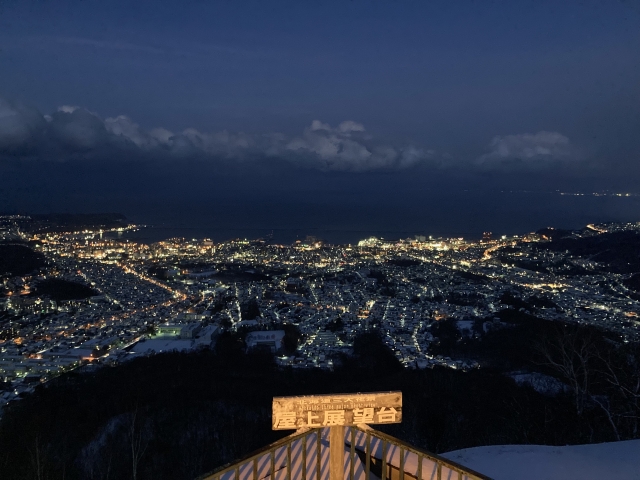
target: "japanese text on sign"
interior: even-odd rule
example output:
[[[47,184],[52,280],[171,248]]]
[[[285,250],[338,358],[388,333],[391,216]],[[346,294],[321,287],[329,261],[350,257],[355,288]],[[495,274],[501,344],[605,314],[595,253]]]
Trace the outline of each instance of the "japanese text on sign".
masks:
[[[290,397],[274,397],[273,404],[272,429],[278,430],[327,427],[344,425],[400,423],[402,416],[402,392],[379,392],[377,393],[329,395]]]

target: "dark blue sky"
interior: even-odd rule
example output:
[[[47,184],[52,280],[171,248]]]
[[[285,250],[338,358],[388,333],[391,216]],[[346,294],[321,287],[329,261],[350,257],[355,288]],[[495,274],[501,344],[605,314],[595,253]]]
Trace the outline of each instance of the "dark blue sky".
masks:
[[[405,184],[413,191],[513,188],[543,190],[637,189],[640,169],[640,5],[630,1],[348,1],[67,1],[2,1],[0,7],[0,199],[10,208],[73,209],[70,192],[84,199],[78,207],[105,209],[119,200],[141,210],[139,197],[171,191],[175,181],[197,192],[225,178],[217,196],[231,205],[294,195],[316,205],[329,195],[347,208],[352,197],[377,199],[370,186],[399,204],[420,199],[407,194]],[[119,177],[124,193],[112,180]]]

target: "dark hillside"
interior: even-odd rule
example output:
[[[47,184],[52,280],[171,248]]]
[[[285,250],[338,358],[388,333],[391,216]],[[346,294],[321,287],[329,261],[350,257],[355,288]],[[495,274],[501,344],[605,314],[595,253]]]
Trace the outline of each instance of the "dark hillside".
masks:
[[[24,275],[28,274],[45,265],[45,258],[41,253],[33,251],[29,246],[15,244],[0,244],[0,276],[5,275],[11,276]]]
[[[37,283],[35,290],[33,294],[37,296],[46,296],[56,301],[63,300],[77,300],[87,298],[98,294],[99,292],[86,285],[79,283],[55,278],[51,278]]]
[[[538,248],[561,252],[566,251],[573,255],[587,257],[593,261],[606,263],[605,271],[616,273],[629,273],[640,272],[640,235],[632,231],[608,233],[581,238],[563,238],[540,244]]]

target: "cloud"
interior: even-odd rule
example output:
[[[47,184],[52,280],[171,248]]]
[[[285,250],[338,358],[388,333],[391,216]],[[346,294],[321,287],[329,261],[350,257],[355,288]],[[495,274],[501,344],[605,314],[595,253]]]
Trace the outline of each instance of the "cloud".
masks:
[[[121,115],[117,117],[105,119],[104,124],[106,131],[114,135],[130,141],[135,144],[138,148],[145,149],[150,149],[168,143],[173,134],[165,129],[157,129],[147,132],[125,115]]]
[[[125,114],[104,119],[83,107],[64,105],[49,115],[43,115],[35,109],[19,104],[9,102],[0,98],[0,158],[35,158],[58,161],[86,159],[135,158],[166,160],[180,160],[194,158],[212,161],[246,162],[283,160],[296,166],[327,171],[362,172],[377,170],[401,170],[423,165],[439,168],[467,169],[471,166],[485,170],[532,171],[571,165],[586,165],[578,151],[567,137],[557,132],[544,131],[494,137],[489,146],[490,150],[476,159],[471,165],[432,150],[425,150],[409,145],[398,146],[379,142],[367,132],[363,124],[349,119],[334,126],[316,119],[298,135],[290,136],[281,133],[249,134],[242,132],[203,132],[191,127],[177,133],[161,127],[146,130]]]
[[[188,49],[178,49],[173,46],[163,45],[156,46],[132,43],[120,41],[111,41],[97,40],[89,38],[75,37],[43,36],[36,36],[30,38],[45,46],[60,44],[73,47],[88,47],[92,49],[98,49],[113,50],[140,54],[163,55],[171,54],[187,57],[208,56],[212,54],[226,54],[252,56],[272,57],[274,55],[262,50],[248,50],[232,46],[220,45],[214,44],[190,43]]]
[[[58,111],[65,113],[72,113],[81,107],[75,106],[63,105],[58,108]]]
[[[99,115],[81,107],[65,105],[50,115],[43,115],[35,110],[0,99],[0,157],[36,157],[49,160],[108,157],[116,153],[158,158],[170,158],[203,157],[239,161],[283,159],[295,165],[329,171],[333,170],[359,172],[380,169],[405,169],[434,157],[433,151],[425,151],[412,146],[399,147],[377,143],[367,134],[363,125],[351,120],[341,122],[336,128],[315,119],[299,136],[290,137],[279,133],[255,134],[225,131],[209,133],[190,128],[175,133],[164,128],[145,129],[125,115],[102,119]]]
[[[407,147],[399,148],[392,146],[370,144],[370,138],[364,135],[365,129],[362,124],[352,121],[343,121],[336,129],[315,119],[309,128],[305,130],[302,136],[293,139],[287,143],[285,156],[296,162],[310,164],[324,170],[353,171],[363,171],[379,169],[399,169],[411,167],[429,158],[428,154],[415,147]]]
[[[476,164],[489,168],[511,167],[542,168],[560,164],[564,164],[578,160],[577,152],[567,137],[557,132],[541,131],[535,134],[527,133],[494,137],[490,145],[491,151],[481,156],[476,160]]]
[[[57,42],[68,45],[85,46],[108,49],[122,50],[147,53],[160,54],[165,53],[165,50],[159,48],[143,45],[139,45],[123,42],[100,41],[86,38],[70,37],[56,37]]]
[[[1,98],[0,99],[0,152],[7,152],[12,154],[21,153],[26,153],[34,144],[41,141],[40,135],[46,125],[46,121],[42,115],[36,110],[27,107],[20,104],[12,104]]]
[[[168,144],[173,134],[172,132],[164,128],[155,128],[149,131],[149,136],[155,139],[162,144]]]
[[[325,124],[318,120],[313,120],[311,126],[308,128],[312,131],[317,131],[321,130],[330,131],[333,129],[327,124]]]
[[[47,125],[47,133],[52,142],[57,145],[57,147],[74,153],[92,150],[109,145],[112,139],[102,120],[95,115],[84,109],[78,108],[67,110],[59,110],[51,115],[51,120]]]
[[[366,130],[362,124],[349,120],[347,121],[343,121],[338,127],[338,129],[341,133],[346,134],[350,132],[363,132]]]

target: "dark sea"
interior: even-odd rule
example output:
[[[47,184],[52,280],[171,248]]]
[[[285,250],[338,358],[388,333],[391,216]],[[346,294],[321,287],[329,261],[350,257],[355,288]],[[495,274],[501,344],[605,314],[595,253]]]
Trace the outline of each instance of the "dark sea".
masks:
[[[497,192],[486,194],[475,192],[436,195],[427,193],[418,200],[404,203],[377,201],[373,204],[352,199],[347,205],[341,202],[299,202],[294,197],[284,202],[255,202],[236,204],[217,201],[207,202],[180,203],[147,210],[138,206],[123,212],[132,223],[147,225],[138,231],[122,234],[124,238],[146,243],[177,237],[192,239],[209,238],[216,242],[237,238],[254,239],[270,237],[276,243],[290,243],[313,236],[332,244],[351,244],[372,236],[388,239],[410,238],[417,235],[479,239],[484,232],[491,232],[494,236],[530,233],[546,226],[571,229],[584,227],[587,223],[640,221],[640,197],[595,196],[591,195],[561,195],[556,192]]]

